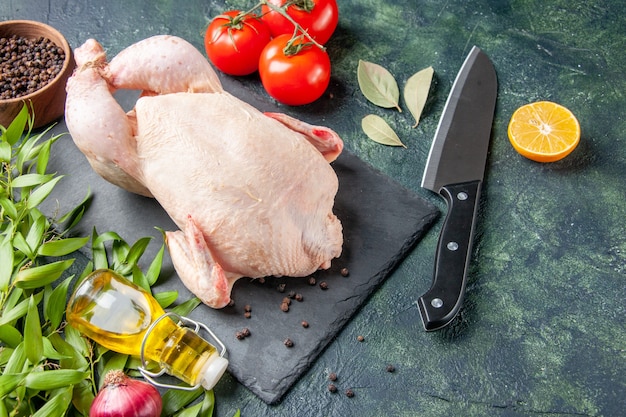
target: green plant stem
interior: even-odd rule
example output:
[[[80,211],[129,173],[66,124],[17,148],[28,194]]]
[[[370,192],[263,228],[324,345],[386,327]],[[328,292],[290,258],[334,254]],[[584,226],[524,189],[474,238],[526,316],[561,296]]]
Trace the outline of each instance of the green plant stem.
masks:
[[[279,7],[273,4],[267,0],[262,0],[247,13],[251,13],[255,10],[264,5],[271,9],[273,11],[278,13],[287,19],[291,23],[294,25],[294,31],[291,42],[298,37],[298,32],[301,32],[303,36],[307,38],[310,43],[311,44],[321,49],[321,50],[325,50],[326,48],[309,35],[308,31],[306,30],[289,15],[285,10],[291,5],[296,3],[292,1],[286,2],[283,6]],[[289,53],[285,52],[285,55],[294,54],[294,52]]]

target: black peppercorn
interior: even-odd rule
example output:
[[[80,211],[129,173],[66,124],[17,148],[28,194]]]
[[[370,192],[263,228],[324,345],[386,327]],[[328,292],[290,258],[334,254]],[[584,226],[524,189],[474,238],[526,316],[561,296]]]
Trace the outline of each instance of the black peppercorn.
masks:
[[[10,37],[0,37],[0,57],[4,57],[0,62],[0,99],[12,99],[33,93],[46,85],[60,73],[65,60],[65,54],[63,50],[55,45],[51,40],[41,37],[36,40],[14,35]]]

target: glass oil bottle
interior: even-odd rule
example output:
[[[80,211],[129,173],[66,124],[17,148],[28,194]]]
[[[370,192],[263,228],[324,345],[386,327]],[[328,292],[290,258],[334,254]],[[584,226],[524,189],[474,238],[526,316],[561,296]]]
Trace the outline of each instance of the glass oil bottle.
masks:
[[[105,269],[95,271],[85,278],[75,290],[69,301],[66,314],[69,324],[104,347],[119,353],[132,355],[141,357],[143,367],[139,369],[146,379],[159,386],[173,387],[155,382],[152,378],[166,373],[176,377],[195,388],[201,385],[208,390],[212,389],[226,370],[228,362],[223,356],[226,349],[207,327],[188,318],[165,312],[154,298],[146,291],[113,271]],[[200,326],[209,333],[221,348],[221,352],[198,334]],[[160,365],[162,371],[155,373],[146,370],[146,359]],[[173,317],[179,318],[178,323],[174,321]],[[187,325],[195,325],[195,330]]]

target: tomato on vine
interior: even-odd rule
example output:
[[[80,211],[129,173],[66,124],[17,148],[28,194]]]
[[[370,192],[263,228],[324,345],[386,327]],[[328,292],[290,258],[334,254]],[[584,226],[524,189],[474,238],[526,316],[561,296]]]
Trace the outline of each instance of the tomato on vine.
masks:
[[[265,46],[269,43],[271,36],[269,28],[259,17],[252,13],[243,13],[238,10],[230,10],[216,17],[211,21],[205,33],[204,42],[206,52],[209,59],[217,68],[226,74],[240,76],[251,74],[258,70],[259,57]]]
[[[259,63],[259,74],[263,85],[268,94],[283,104],[292,105],[302,105],[311,103],[322,96],[329,84],[331,72],[331,61],[325,50],[310,42],[303,36],[292,38],[292,34],[282,34],[270,41],[262,52]]]
[[[294,34],[294,24],[286,17],[277,10],[281,8],[314,39],[321,44],[325,44],[330,38],[338,24],[338,8],[336,0],[265,0],[262,9],[262,19],[269,27],[273,37],[276,37],[282,34]]]

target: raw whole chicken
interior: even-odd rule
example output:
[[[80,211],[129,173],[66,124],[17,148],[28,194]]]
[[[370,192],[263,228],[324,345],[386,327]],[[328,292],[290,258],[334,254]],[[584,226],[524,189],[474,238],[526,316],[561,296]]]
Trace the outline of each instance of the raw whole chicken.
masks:
[[[343,239],[341,223],[333,213],[334,199],[338,189],[338,179],[330,164],[342,151],[343,143],[337,134],[328,128],[310,125],[283,114],[261,112],[223,90],[219,79],[204,56],[185,40],[172,36],[155,36],[128,47],[108,62],[103,47],[93,38],[75,50],[77,68],[67,84],[66,121],[70,134],[95,171],[107,180],[129,191],[156,199],[181,230],[166,232],[166,240],[175,269],[186,287],[210,307],[221,308],[228,304],[234,282],[241,277],[257,278],[267,276],[306,276],[321,268],[328,269],[332,260],[341,254]],[[111,94],[117,89],[144,90],[132,111],[125,113]]]

